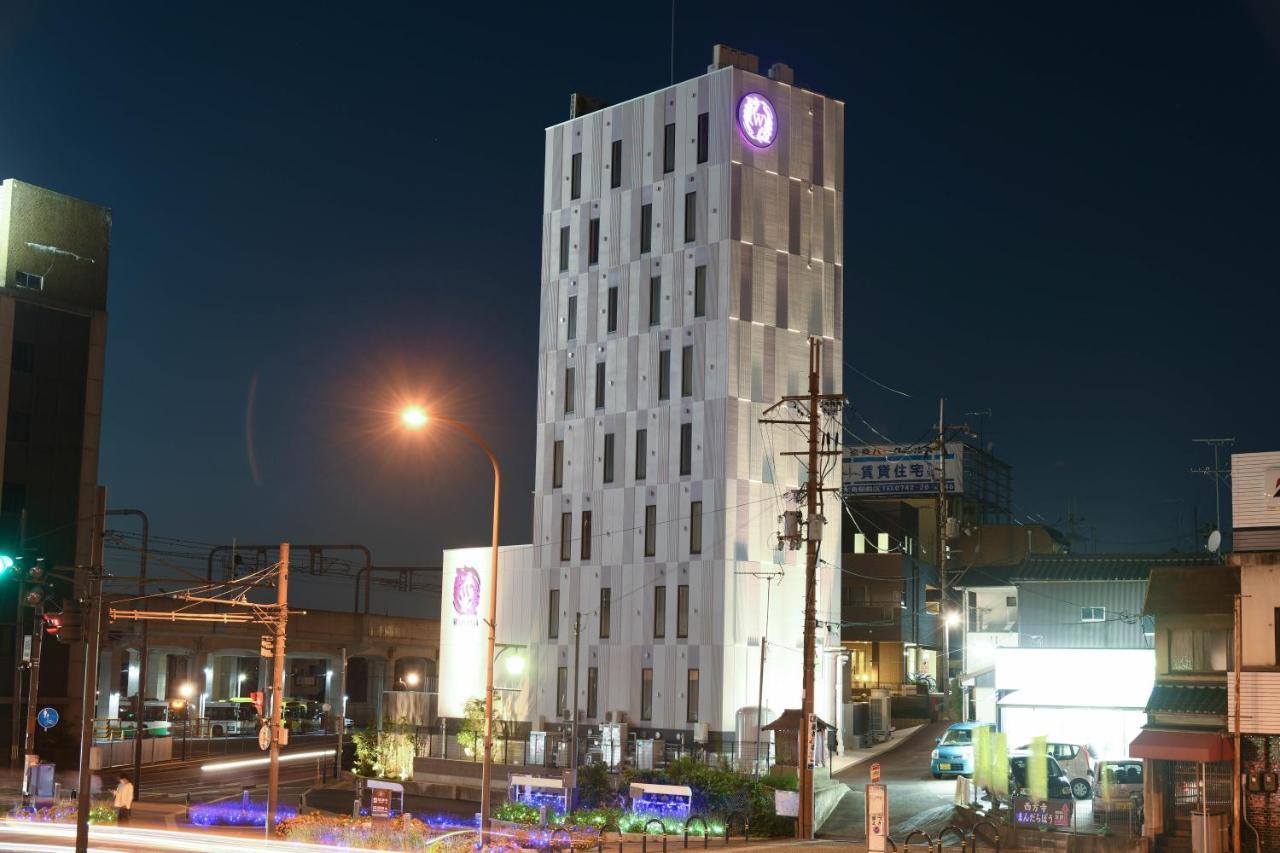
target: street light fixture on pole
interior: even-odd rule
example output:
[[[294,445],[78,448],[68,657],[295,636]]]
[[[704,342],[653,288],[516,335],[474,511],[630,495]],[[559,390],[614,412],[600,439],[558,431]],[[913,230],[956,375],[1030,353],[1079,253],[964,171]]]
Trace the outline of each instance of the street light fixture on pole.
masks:
[[[420,406],[410,406],[401,411],[401,421],[409,430],[420,430],[433,421],[445,424],[460,431],[484,452],[492,466],[494,478],[492,520],[490,598],[486,663],[486,679],[480,827],[480,844],[482,848],[488,843],[491,819],[491,792],[495,655],[496,637],[495,628],[496,622],[499,543],[500,497],[500,468],[497,458],[487,443],[468,425],[451,419],[430,415]]]

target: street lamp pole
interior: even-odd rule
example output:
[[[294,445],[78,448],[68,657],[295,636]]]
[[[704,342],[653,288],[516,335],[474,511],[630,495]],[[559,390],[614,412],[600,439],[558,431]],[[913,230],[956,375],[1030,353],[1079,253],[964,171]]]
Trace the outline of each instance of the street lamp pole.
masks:
[[[480,844],[482,848],[488,844],[491,820],[491,794],[495,655],[499,544],[500,500],[500,468],[496,455],[480,435],[468,425],[458,421],[427,414],[419,408],[409,408],[402,413],[402,420],[409,427],[415,429],[425,426],[428,420],[438,421],[459,430],[484,452],[492,466],[494,479],[492,516],[491,565],[487,647],[483,761],[481,785]]]

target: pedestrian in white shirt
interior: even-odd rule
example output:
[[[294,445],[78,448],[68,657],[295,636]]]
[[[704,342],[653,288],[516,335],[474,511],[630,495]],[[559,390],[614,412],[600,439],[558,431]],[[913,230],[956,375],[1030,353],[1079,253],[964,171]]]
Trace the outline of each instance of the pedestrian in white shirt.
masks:
[[[118,823],[127,823],[131,814],[131,810],[134,799],[134,787],[129,777],[122,774],[115,790],[113,804],[116,810]]]

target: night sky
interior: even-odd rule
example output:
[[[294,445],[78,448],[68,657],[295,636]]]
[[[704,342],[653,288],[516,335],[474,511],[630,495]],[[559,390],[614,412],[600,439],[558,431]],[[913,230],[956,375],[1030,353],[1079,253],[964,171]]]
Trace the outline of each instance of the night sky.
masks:
[[[669,82],[669,18],[664,4],[468,4],[397,6],[284,4],[58,4],[0,1],[0,173],[101,203],[114,209],[102,477],[113,505],[146,508],[155,533],[207,542],[364,542],[380,563],[438,564],[441,547],[487,542],[490,483],[484,459],[456,435],[407,440],[386,425],[401,399],[418,398],[490,435],[506,471],[503,541],[530,541],[543,128],[568,118],[568,94],[578,90],[616,103]],[[1280,253],[1280,14],[1259,3],[680,3],[675,61],[677,80],[702,74],[718,41],[794,66],[798,84],[846,101],[846,355],[850,365],[911,397],[893,395],[847,370],[845,387],[859,416],[896,441],[915,440],[934,423],[939,394],[955,416],[989,409],[985,437],[1014,468],[1015,514],[1064,524],[1069,501],[1083,519],[1081,549],[1128,551],[1190,546],[1192,508],[1212,517],[1212,484],[1187,470],[1212,460],[1191,438],[1236,436],[1239,450],[1280,450],[1277,359]],[[245,428],[253,388],[251,452]]]

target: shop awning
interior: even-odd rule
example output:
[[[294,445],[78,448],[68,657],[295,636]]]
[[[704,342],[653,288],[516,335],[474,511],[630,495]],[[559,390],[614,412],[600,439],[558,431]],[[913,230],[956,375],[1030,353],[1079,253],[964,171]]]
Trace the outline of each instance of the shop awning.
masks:
[[[1233,760],[1232,742],[1218,733],[1143,730],[1129,746],[1130,757],[1163,760],[1193,762],[1215,762]]]

